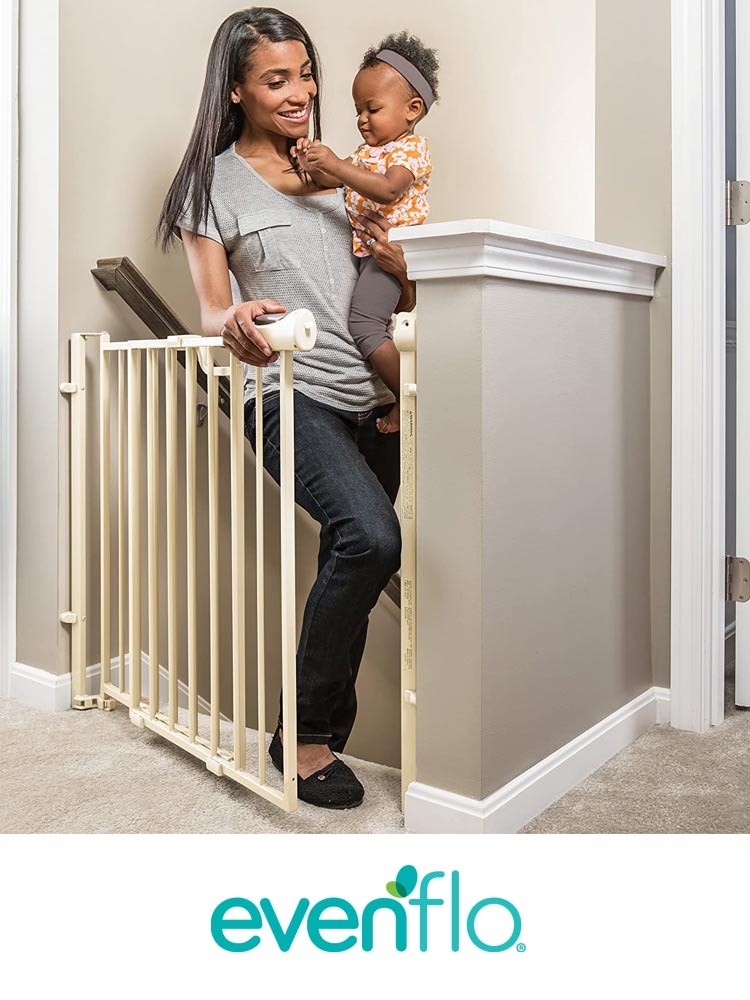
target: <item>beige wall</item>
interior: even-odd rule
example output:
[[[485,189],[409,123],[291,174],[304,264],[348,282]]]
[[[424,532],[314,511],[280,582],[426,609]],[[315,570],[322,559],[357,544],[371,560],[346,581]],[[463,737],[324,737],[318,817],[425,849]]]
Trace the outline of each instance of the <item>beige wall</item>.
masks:
[[[417,502],[419,605],[416,646],[418,676],[417,777],[419,782],[482,799],[651,686],[649,607],[649,304],[645,298],[521,281],[458,278],[423,282],[420,296],[419,389]],[[462,313],[462,351],[456,353],[454,327],[446,318],[456,308]],[[445,399],[460,399],[445,420]]]
[[[670,0],[597,0],[596,29],[596,240],[671,255]],[[669,266],[659,277],[651,309],[650,388],[651,632],[651,644],[654,684],[669,686],[670,608],[671,356],[671,270]]]
[[[648,380],[649,364],[649,307],[646,299],[601,292],[489,280],[484,293],[486,333],[482,354],[484,415],[483,466],[482,797],[488,795],[607,716],[650,687]]]
[[[324,138],[343,156],[361,141],[355,127],[350,85],[364,51],[391,32],[407,28],[440,52],[440,100],[419,128],[429,137],[435,166],[431,190],[431,222],[462,218],[493,218],[593,239],[594,225],[594,0],[523,0],[476,0],[437,8],[432,0],[382,0],[368,9],[357,7],[353,18],[350,0],[290,0],[283,8],[304,22],[320,51],[324,69]]]

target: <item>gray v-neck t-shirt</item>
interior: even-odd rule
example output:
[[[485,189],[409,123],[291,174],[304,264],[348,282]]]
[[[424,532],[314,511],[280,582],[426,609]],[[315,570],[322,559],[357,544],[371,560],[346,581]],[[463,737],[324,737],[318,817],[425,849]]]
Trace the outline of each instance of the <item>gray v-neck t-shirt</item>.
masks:
[[[354,286],[358,276],[358,262],[352,252],[352,232],[345,209],[343,188],[327,195],[287,196],[273,188],[231,147],[215,158],[208,217],[196,225],[187,210],[177,219],[177,226],[222,243],[233,279],[234,302],[274,298],[289,311],[308,307],[316,319],[318,333],[315,347],[309,352],[295,352],[293,364],[294,389],[320,402],[351,411],[366,411],[395,399],[360,353],[348,331],[348,317]],[[263,393],[279,390],[280,361],[263,370]],[[245,401],[255,398],[256,368],[245,366]]]

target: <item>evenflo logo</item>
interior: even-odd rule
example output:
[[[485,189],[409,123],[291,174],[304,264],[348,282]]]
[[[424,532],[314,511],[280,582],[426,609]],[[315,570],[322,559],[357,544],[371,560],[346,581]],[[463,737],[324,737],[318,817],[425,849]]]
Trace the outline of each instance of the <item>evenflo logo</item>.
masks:
[[[447,876],[443,871],[428,872],[420,878],[414,866],[406,865],[400,869],[395,879],[386,883],[387,896],[372,899],[360,910],[347,899],[337,896],[326,897],[313,903],[307,898],[300,898],[291,916],[283,923],[271,900],[264,897],[256,903],[244,897],[229,897],[216,906],[211,918],[211,934],[217,945],[228,952],[248,952],[260,946],[275,946],[287,953],[302,934],[321,952],[342,952],[359,946],[364,951],[394,947],[400,952],[416,947],[425,952],[431,945],[458,951],[464,944],[486,952],[525,951],[525,945],[519,942],[522,923],[519,911],[511,902],[498,896],[487,896],[466,908],[462,901],[459,871],[451,871],[448,882],[438,882]],[[436,913],[441,915],[439,934],[431,931],[431,924],[437,924]],[[393,918],[382,915],[376,920],[381,911],[391,911]]]

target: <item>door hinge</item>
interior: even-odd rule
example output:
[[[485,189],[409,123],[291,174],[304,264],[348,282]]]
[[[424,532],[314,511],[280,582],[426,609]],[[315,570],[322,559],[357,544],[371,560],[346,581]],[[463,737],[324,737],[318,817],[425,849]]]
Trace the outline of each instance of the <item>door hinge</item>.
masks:
[[[744,558],[726,555],[726,590],[725,601],[745,602],[750,600],[750,561]]]
[[[726,224],[730,226],[747,224],[750,220],[750,181],[728,181],[726,189]]]

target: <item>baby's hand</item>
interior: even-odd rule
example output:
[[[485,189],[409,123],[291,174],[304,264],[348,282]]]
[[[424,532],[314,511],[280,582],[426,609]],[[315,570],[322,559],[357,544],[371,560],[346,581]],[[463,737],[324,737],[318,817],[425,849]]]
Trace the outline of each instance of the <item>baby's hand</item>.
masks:
[[[340,161],[334,152],[328,147],[324,145],[318,140],[311,141],[305,140],[308,144],[305,150],[307,163],[311,171],[325,172],[330,174],[335,172],[336,167]]]

